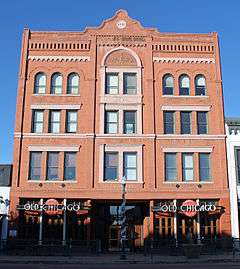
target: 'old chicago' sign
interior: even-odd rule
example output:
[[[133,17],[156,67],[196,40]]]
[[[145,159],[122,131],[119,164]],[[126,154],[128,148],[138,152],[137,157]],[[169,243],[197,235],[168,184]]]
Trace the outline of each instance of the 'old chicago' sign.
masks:
[[[182,203],[182,204],[178,206],[170,204],[161,204],[157,206],[155,206],[151,209],[155,212],[172,213],[179,212],[177,213],[181,213],[189,217],[194,217],[197,213],[198,212],[213,212],[217,210],[216,205],[209,203],[199,204],[198,205],[196,201],[191,200],[187,200]]]

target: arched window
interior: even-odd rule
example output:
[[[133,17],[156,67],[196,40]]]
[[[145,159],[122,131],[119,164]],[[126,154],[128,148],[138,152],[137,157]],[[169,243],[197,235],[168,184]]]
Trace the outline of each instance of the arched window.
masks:
[[[165,76],[164,74],[163,81],[163,95],[173,95],[174,87],[174,83],[173,76],[170,74],[166,74]]]
[[[190,81],[189,77],[185,74],[184,74],[180,76],[179,79],[179,95],[189,95],[190,93]]]
[[[55,73],[52,75],[51,82],[51,94],[61,94],[62,92],[62,75],[59,73]]]
[[[197,75],[195,78],[195,95],[199,96],[203,96],[206,95],[206,81],[204,76],[202,75]]]
[[[70,73],[72,74],[69,74],[67,82],[67,94],[78,94],[79,92],[79,75],[75,73]]]
[[[42,72],[38,73],[37,73],[35,77],[34,88],[34,93],[37,94],[44,94],[46,91],[46,75]]]

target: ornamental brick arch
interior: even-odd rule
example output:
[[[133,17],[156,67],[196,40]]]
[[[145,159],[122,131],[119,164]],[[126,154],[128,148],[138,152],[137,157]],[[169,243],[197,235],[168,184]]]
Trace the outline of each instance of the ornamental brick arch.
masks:
[[[140,59],[136,53],[132,50],[128,48],[121,46],[122,47],[115,48],[111,50],[106,53],[102,60],[102,66],[107,66],[111,67],[116,66],[137,67],[142,67],[142,65]]]

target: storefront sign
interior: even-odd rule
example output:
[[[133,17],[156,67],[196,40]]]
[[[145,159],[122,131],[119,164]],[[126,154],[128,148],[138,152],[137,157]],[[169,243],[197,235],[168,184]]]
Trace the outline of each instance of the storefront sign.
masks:
[[[42,205],[39,203],[34,202],[32,203],[29,202],[25,204],[18,205],[17,208],[18,210],[33,211],[38,212],[43,211],[47,214],[49,215],[62,214],[63,211],[73,211],[78,213],[82,210],[88,210],[91,208],[88,206],[84,205],[84,203],[82,202],[75,202],[64,205],[61,203],[60,203],[55,199],[49,199]]]
[[[152,210],[155,212],[174,213],[176,212],[181,213],[189,217],[194,217],[197,213],[198,212],[213,212],[217,210],[216,205],[209,203],[197,204],[197,202],[192,200],[185,200],[181,205],[177,206],[169,204],[161,204],[158,206],[154,206]]]

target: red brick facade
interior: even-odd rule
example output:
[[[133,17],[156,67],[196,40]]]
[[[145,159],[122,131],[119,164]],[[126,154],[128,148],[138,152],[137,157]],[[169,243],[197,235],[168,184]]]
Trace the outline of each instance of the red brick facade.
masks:
[[[222,84],[218,37],[216,33],[202,34],[186,34],[164,33],[142,27],[139,22],[130,18],[125,11],[118,11],[114,17],[103,22],[101,26],[96,28],[88,28],[83,32],[36,32],[25,29],[23,35],[18,87],[16,122],[14,144],[13,180],[11,195],[11,215],[14,220],[19,216],[16,208],[21,198],[32,199],[80,199],[93,205],[99,201],[106,203],[112,201],[121,201],[121,185],[114,182],[103,182],[104,150],[112,151],[114,147],[125,150],[130,149],[139,153],[138,181],[127,183],[127,200],[135,203],[143,202],[147,205],[148,211],[143,220],[143,237],[146,238],[154,233],[154,215],[151,208],[157,200],[215,200],[224,211],[218,217],[218,232],[230,236],[229,195],[227,177]],[[104,109],[128,110],[133,107],[137,112],[137,134],[123,134],[121,130],[116,134],[104,134]],[[137,94],[133,96],[120,95],[110,96],[105,95],[105,73],[108,69],[112,72],[124,70],[135,70],[137,74]],[[68,151],[72,147],[76,147],[76,182],[67,182],[63,180],[63,151]],[[59,180],[50,182],[46,180],[46,151],[59,150]],[[177,180],[173,182],[165,182],[164,153],[175,152],[177,157]],[[211,173],[212,177],[210,182],[199,182],[199,156],[201,152],[211,152]],[[42,151],[41,179],[37,181],[29,180],[29,160],[31,151]],[[194,180],[190,182],[183,182],[181,155],[184,151],[194,153]],[[61,129],[59,134],[48,133],[48,123],[50,109],[61,110]],[[77,134],[65,133],[66,110],[77,109],[78,117]],[[32,110],[37,108],[44,110],[44,122],[43,133],[32,134]],[[79,95],[67,95],[67,76],[74,71],[80,78]],[[164,134],[163,111],[175,111],[175,134]],[[191,111],[192,134],[180,134],[180,111]],[[50,95],[51,75],[59,71],[63,76],[62,94]],[[39,72],[45,72],[47,80],[45,94],[34,94],[34,77]],[[208,133],[200,135],[197,132],[197,111],[208,111]],[[163,78],[164,74],[172,74],[174,81],[174,92],[172,96],[163,96]],[[186,96],[179,95],[179,84],[178,79],[181,74],[187,74],[190,79],[190,94]],[[195,77],[199,74],[204,75],[206,80],[206,96],[195,96]],[[94,223],[87,227],[87,238],[95,238]],[[92,213],[87,216],[85,223],[90,223],[94,217]]]

